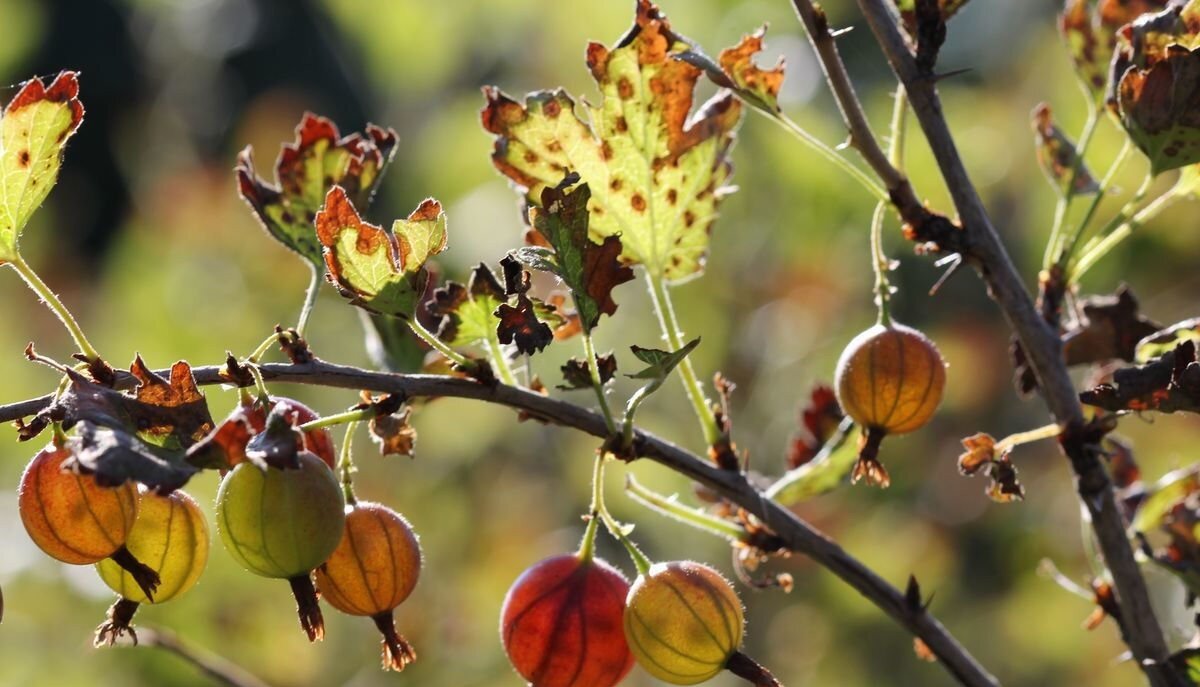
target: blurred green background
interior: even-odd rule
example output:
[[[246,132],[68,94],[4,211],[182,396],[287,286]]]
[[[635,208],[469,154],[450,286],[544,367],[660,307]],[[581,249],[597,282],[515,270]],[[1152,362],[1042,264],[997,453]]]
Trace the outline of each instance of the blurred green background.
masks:
[[[396,128],[402,141],[371,218],[390,222],[431,194],[445,203],[452,249],[438,259],[447,275],[461,280],[479,260],[495,261],[521,240],[517,199],[488,162],[491,142],[478,125],[479,86],[493,83],[513,93],[556,86],[596,98],[582,59],[588,39],[612,43],[632,21],[632,1],[421,0],[3,0],[0,5],[0,84],[67,68],[80,70],[87,119],[69,148],[61,182],[25,234],[26,256],[71,307],[106,358],[121,365],[139,351],[152,366],[217,363],[228,349],[245,355],[278,323],[293,323],[308,275],[300,262],[265,236],[236,195],[231,171],[237,150],[253,144],[262,173],[306,108],[333,117],[347,133],[370,121]],[[928,259],[916,259],[890,222],[885,246],[897,258],[895,315],[933,336],[950,364],[946,401],[932,426],[883,447],[894,485],[887,491],[847,486],[797,509],[897,586],[915,573],[939,618],[1007,685],[1137,685],[1112,622],[1088,633],[1079,624],[1092,608],[1035,573],[1045,556],[1079,581],[1089,575],[1069,469],[1049,443],[1023,448],[1015,456],[1029,495],[1023,503],[1001,507],[984,497],[984,481],[957,475],[958,439],[981,430],[999,437],[1046,422],[1040,402],[1018,400],[1010,383],[1007,328],[976,277],[963,271],[931,299],[925,293],[940,274]],[[519,685],[500,648],[496,621],[505,590],[525,566],[577,546],[595,441],[561,429],[517,423],[511,410],[443,399],[420,410],[417,459],[380,459],[364,437],[358,444],[360,494],[403,511],[423,538],[424,579],[396,617],[421,659],[399,675],[381,673],[372,623],[327,610],[328,638],[311,647],[299,631],[286,585],[240,571],[218,543],[200,584],[182,599],[138,614],[141,624],[166,627],[277,685]],[[684,328],[704,339],[693,360],[705,380],[718,370],[734,381],[735,438],[759,472],[779,475],[798,410],[814,382],[828,381],[843,344],[874,320],[867,232],[872,203],[861,189],[759,116],[749,114],[734,154],[739,191],[722,206],[705,277],[675,291]],[[1036,165],[1027,114],[1038,101],[1049,100],[1067,131],[1078,134],[1085,106],[1053,26],[1056,3],[1039,0],[976,1],[954,20],[939,67],[971,70],[941,86],[960,149],[1023,274],[1033,285],[1055,199]],[[37,551],[18,522],[15,491],[23,465],[35,451],[6,426],[0,433],[0,574],[7,606],[0,630],[0,685],[201,685],[206,680],[176,657],[150,650],[92,650],[90,636],[112,598],[90,568],[59,565]],[[914,657],[911,638],[832,575],[798,555],[769,568],[795,574],[794,593],[741,591],[749,612],[748,649],[789,685],[950,685],[945,672]],[[714,53],[768,20],[768,58],[788,56],[785,109],[827,142],[836,143],[845,133],[786,0],[661,0],[676,29]],[[1134,286],[1146,313],[1164,324],[1200,314],[1200,245],[1194,206],[1182,202],[1090,272],[1084,288],[1107,293],[1124,280]],[[5,326],[0,327],[0,403],[45,393],[57,382],[51,370],[24,362],[21,349],[32,339],[40,351],[64,360],[72,350],[59,325],[10,271],[0,271]],[[626,469],[650,486],[693,500],[689,483],[650,463],[610,470],[610,504],[654,559],[704,559],[731,576],[728,547],[717,540],[642,510],[619,493]],[[851,1],[825,2],[834,25],[856,27],[838,42],[879,131],[885,127],[893,83]],[[1196,417],[1132,418],[1122,423],[1149,478],[1195,459]],[[368,365],[356,312],[326,286],[310,331],[314,351],[327,360]],[[619,312],[597,330],[598,344],[633,369],[627,346],[659,344],[643,281],[618,288]],[[694,449],[702,443],[681,387],[672,380],[639,415],[644,426]],[[940,210],[952,207],[914,125],[909,167],[919,193]],[[1150,576],[1176,645],[1190,620],[1175,582]],[[336,412],[356,401],[351,392],[279,387],[323,412]],[[1093,166],[1103,171],[1122,141],[1106,121],[1093,147]],[[533,368],[549,381],[578,344],[571,341],[533,359]],[[205,474],[187,487],[211,512],[216,476]],[[236,394],[212,387],[206,391],[217,418],[233,407]],[[1128,194],[1145,173],[1140,156],[1118,180]],[[624,554],[606,537],[601,554],[632,574]],[[635,667],[626,685],[657,684]],[[614,388],[619,403],[634,387],[623,379]],[[1122,201],[1109,200],[1100,211],[1105,220]]]

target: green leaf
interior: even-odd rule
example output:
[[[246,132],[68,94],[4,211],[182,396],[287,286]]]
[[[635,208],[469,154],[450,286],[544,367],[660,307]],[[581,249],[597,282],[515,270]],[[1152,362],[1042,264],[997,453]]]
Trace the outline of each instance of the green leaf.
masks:
[[[588,332],[597,325],[601,314],[613,315],[618,307],[612,297],[612,291],[617,285],[634,279],[632,270],[618,261],[623,248],[618,236],[608,236],[598,244],[589,239],[589,213],[587,207],[591,194],[588,186],[584,183],[571,192],[562,187],[546,187],[541,194],[541,208],[531,208],[530,219],[534,227],[554,250],[554,260],[551,264],[547,256],[529,251],[531,263],[544,267],[561,277],[571,291],[584,329]],[[576,177],[568,177],[567,182],[573,181]]]
[[[810,461],[787,472],[764,492],[766,496],[785,506],[790,506],[831,491],[846,482],[858,458],[858,441],[847,441],[853,421],[844,420],[838,432],[829,441],[818,455]]]
[[[588,107],[588,124],[576,111],[575,101],[563,90],[532,93],[522,104],[493,88],[484,89],[488,102],[481,115],[485,129],[496,135],[493,163],[512,180],[531,205],[539,205],[543,188],[556,185],[574,170],[590,188],[590,233],[595,241],[619,234],[626,262],[644,265],[651,276],[676,282],[701,274],[718,203],[731,189],[726,186],[731,174],[728,155],[741,114],[741,103],[729,92],[718,93],[692,116],[693,91],[702,69],[675,58],[692,49],[688,42],[672,32],[665,17],[647,0],[638,0],[635,27],[612,50],[594,42],[587,47],[587,64],[602,93],[599,107]]]
[[[699,344],[701,339],[698,337],[683,345],[679,350],[672,352],[635,346],[631,346],[631,350],[638,359],[647,364],[646,368],[634,374],[625,376],[635,379],[663,380],[669,376],[672,370],[686,358]]]
[[[39,77],[25,82],[0,115],[0,265],[17,257],[19,237],[25,226],[56,183],[66,142],[78,128],[83,118],[84,108],[78,97],[79,86],[76,72],[65,71],[59,73],[48,88]]]
[[[1175,349],[1178,344],[1188,340],[1192,340],[1200,344],[1200,318],[1193,318],[1175,324],[1143,338],[1137,343],[1134,361],[1141,363],[1145,363]]]
[[[337,127],[330,119],[306,112],[295,132],[295,142],[283,145],[275,167],[276,184],[272,184],[256,175],[250,146],[240,153],[235,171],[241,196],[250,205],[263,228],[280,243],[313,264],[318,269],[323,269],[322,248],[314,230],[314,218],[332,187],[341,186],[354,205],[365,210],[369,205],[395,150],[397,134],[369,124],[364,133],[341,137]]]
[[[442,318],[437,333],[438,337],[451,346],[457,348],[485,345],[487,340],[496,329],[500,319],[493,313],[507,298],[504,289],[492,271],[481,262],[472,272],[467,286],[457,282],[450,282],[434,291],[433,298],[427,306],[431,313]]]
[[[419,299],[424,296],[428,275],[423,265],[427,258],[444,250],[446,243],[446,219],[437,200],[427,199],[405,220],[395,220],[391,233],[364,221],[358,213],[344,189],[335,185],[328,193],[324,206],[318,211],[315,221],[318,238],[324,248],[324,259],[328,277],[352,303],[368,311],[405,318],[412,317]]]

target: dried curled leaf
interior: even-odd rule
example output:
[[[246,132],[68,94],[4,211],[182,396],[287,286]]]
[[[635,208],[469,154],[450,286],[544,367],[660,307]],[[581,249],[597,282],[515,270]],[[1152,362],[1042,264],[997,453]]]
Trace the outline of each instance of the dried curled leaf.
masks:
[[[1185,4],[1174,4],[1157,14],[1144,15],[1119,30],[1111,71],[1109,104],[1119,116],[1122,125],[1132,140],[1148,157],[1154,174],[1200,162],[1200,0],[1190,0]]]
[[[586,360],[571,357],[561,368],[565,384],[558,385],[558,389],[567,390],[588,389],[592,388],[592,381],[591,372]],[[614,354],[610,353],[596,356],[599,376],[601,385],[606,384],[614,378],[617,370],[617,362]]]
[[[1060,194],[1066,194],[1068,186],[1073,186],[1073,194],[1091,194],[1099,192],[1099,185],[1086,166],[1078,157],[1075,144],[1061,130],[1054,122],[1051,108],[1047,103],[1041,103],[1034,109],[1031,122],[1035,135],[1035,143],[1038,161],[1051,185]],[[1074,171],[1079,164],[1078,173]]]
[[[1089,296],[1081,301],[1081,307],[1084,317],[1078,325],[1063,335],[1064,354],[1067,364],[1072,366],[1117,359],[1132,363],[1135,359],[1139,342],[1159,330],[1161,326],[1141,314],[1137,299],[1129,287],[1123,284],[1113,295]]]
[[[494,314],[498,318],[497,333],[500,344],[515,344],[520,352],[529,355],[542,350],[554,340],[553,329],[539,318],[533,300],[522,291],[516,298],[516,306],[505,303],[500,304]]]
[[[615,287],[634,278],[632,270],[618,261],[622,249],[621,241],[616,235],[606,237],[599,244],[589,239],[589,212],[587,208],[591,195],[589,187],[583,184],[572,190],[560,186],[544,188],[541,195],[541,206],[530,210],[530,222],[553,250],[552,256],[543,255],[531,265],[538,269],[548,270],[559,276],[571,291],[584,331],[590,331],[598,324],[601,314],[612,316],[618,308],[611,294]],[[568,177],[568,183],[577,177]]]
[[[447,241],[446,218],[437,200],[427,199],[405,220],[396,220],[390,232],[363,220],[344,189],[334,185],[316,216],[317,236],[323,247],[327,277],[350,302],[370,312],[405,318],[412,317],[419,301],[424,295],[429,276],[424,266],[427,259],[445,249]]]
[[[413,457],[417,438],[417,432],[409,422],[412,411],[411,407],[405,406],[398,412],[378,415],[369,421],[369,433],[372,439],[379,447],[382,455],[397,455]]]
[[[153,374],[138,358],[130,368],[140,384],[133,394],[123,393],[91,381],[74,370],[67,370],[68,386],[53,404],[38,415],[60,421],[66,429],[78,428],[67,444],[73,455],[73,464],[94,475],[98,483],[115,486],[132,479],[163,493],[179,488],[202,467],[208,467],[203,456],[193,457],[187,452],[214,429],[204,396],[199,393],[187,362],[180,361],[172,367],[170,381]]]
[[[0,264],[15,259],[19,237],[31,217],[40,206],[56,183],[66,142],[80,126],[84,113],[83,105],[78,98],[79,84],[76,72],[62,71],[48,87],[39,77],[26,81],[0,114]]]
[[[708,235],[732,170],[727,157],[742,108],[731,92],[718,93],[690,117],[694,90],[702,69],[676,58],[691,49],[689,43],[672,32],[665,16],[648,0],[638,0],[635,25],[612,50],[593,42],[587,49],[587,64],[603,95],[599,106],[589,108],[590,127],[576,112],[575,101],[562,90],[532,93],[521,103],[493,88],[485,88],[487,103],[481,114],[484,128],[496,136],[492,162],[516,185],[532,206],[540,204],[542,188],[556,185],[572,170],[591,188],[590,231],[595,241],[620,234],[625,261],[644,265],[650,275],[676,282],[700,274],[708,247]]]
[[[796,434],[793,438],[787,458],[788,469],[795,469],[815,458],[829,440],[836,434],[844,416],[833,389],[823,384],[818,384],[812,389],[808,402],[801,412],[801,424],[804,431]]]
[[[680,54],[677,58],[703,69],[711,80],[719,86],[733,90],[742,99],[753,106],[773,115],[779,114],[781,109],[778,103],[778,97],[785,75],[785,59],[780,56],[773,68],[763,69],[755,65],[754,58],[764,47],[764,38],[767,29],[765,25],[752,33],[745,35],[737,46],[722,50],[716,62],[695,48]]]
[[[275,167],[276,184],[270,183],[256,175],[250,146],[240,152],[235,170],[240,195],[250,205],[263,228],[275,239],[320,269],[324,266],[321,247],[313,226],[316,214],[334,185],[342,187],[354,205],[364,209],[368,207],[388,165],[394,156],[397,139],[395,131],[368,124],[365,133],[341,137],[336,125],[330,119],[306,112],[295,130],[295,142],[282,146]]]
[[[991,480],[985,491],[989,498],[998,503],[1006,503],[1023,500],[1025,493],[1023,485],[1019,481],[1017,471],[1009,458],[1010,448],[997,449],[997,443],[993,437],[986,433],[979,433],[962,439],[964,453],[959,456],[959,471],[964,475],[971,476],[982,473]]]
[[[1113,412],[1124,410],[1146,411],[1151,410],[1167,413],[1182,411],[1200,413],[1200,363],[1197,359],[1197,341],[1189,339],[1179,343],[1172,349],[1142,365],[1120,369],[1113,373],[1113,383],[1102,384],[1080,394],[1081,402]]]

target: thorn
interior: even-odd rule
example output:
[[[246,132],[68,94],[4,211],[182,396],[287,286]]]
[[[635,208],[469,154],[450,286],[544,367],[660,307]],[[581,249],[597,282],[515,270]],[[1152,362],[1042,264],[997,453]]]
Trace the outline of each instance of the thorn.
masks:
[[[935,266],[941,267],[947,264],[951,265],[947,270],[930,289],[929,295],[934,296],[947,281],[961,268],[964,263],[961,254],[955,253],[935,261]]]
[[[943,80],[964,74],[974,70],[970,67],[966,68],[957,69],[938,74],[934,74],[927,77],[935,83],[939,83]]]
[[[854,26],[849,26],[839,29],[831,29],[828,33],[829,37],[836,40],[838,38],[849,33],[853,30]]]

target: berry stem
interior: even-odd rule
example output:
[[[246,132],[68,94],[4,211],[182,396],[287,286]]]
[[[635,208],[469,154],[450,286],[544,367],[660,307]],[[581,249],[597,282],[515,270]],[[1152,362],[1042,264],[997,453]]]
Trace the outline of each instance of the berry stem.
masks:
[[[884,252],[882,246],[882,227],[890,200],[885,198],[876,205],[872,218],[870,230],[870,241],[875,279],[874,287],[876,304],[878,309],[878,323],[884,326],[891,326],[890,301],[892,290],[888,276],[891,266],[891,261]],[[887,153],[889,162],[898,170],[903,172],[904,168],[903,160],[908,108],[908,101],[904,88],[899,86],[894,97],[894,104],[891,122],[890,142]]]
[[[1054,220],[1043,258],[1043,269],[1049,270],[1058,260],[1064,247],[1065,239],[1063,231],[1070,206],[1076,195],[1076,184],[1079,174],[1083,168],[1083,163],[1086,152],[1096,131],[1099,120],[1099,107],[1089,107],[1088,117],[1075,149],[1075,160],[1068,176],[1066,186],[1062,189],[1056,206]]]
[[[707,447],[718,443],[721,434],[702,387],[697,378],[689,356],[678,365],[680,376],[702,427]],[[649,283],[652,304],[658,318],[665,337],[672,352],[681,349],[683,344],[679,326],[669,292],[662,277],[653,275],[648,270],[645,275]]]
[[[414,334],[451,361],[465,368],[469,368],[472,364],[467,357],[455,351],[432,332],[422,325],[415,315],[406,319],[407,324]]]
[[[494,327],[489,327],[487,334],[487,346],[489,355],[496,369],[497,375],[503,383],[512,386],[518,386],[515,376],[507,359],[502,345],[499,340],[498,333]]]
[[[595,457],[592,479],[592,496],[589,511],[588,523],[578,551],[577,556],[581,561],[588,562],[594,558],[595,540],[600,518],[598,513],[603,506],[603,481],[605,470],[605,453],[600,453]]]
[[[598,367],[598,363],[593,340],[590,332],[585,326],[582,337],[586,360],[591,378],[592,384],[608,429],[612,433],[616,431],[616,425],[605,393],[604,386]]]
[[[692,508],[680,503],[676,497],[668,497],[653,491],[637,482],[632,475],[626,475],[625,491],[636,501],[661,514],[696,528],[733,541],[743,541],[746,532],[736,524],[713,516],[698,509]]]
[[[353,437],[359,421],[352,421],[347,423],[337,466],[341,481],[345,501],[347,505],[353,505],[357,503],[353,488],[353,474],[355,470],[352,454]]]
[[[1079,242],[1111,186],[1116,175],[1123,165],[1129,158],[1133,150],[1133,145],[1130,139],[1126,138],[1125,142],[1111,164],[1080,221],[1067,239],[1063,242],[1063,246],[1057,258],[1057,265],[1061,268],[1065,269],[1078,246]]]
[[[1012,434],[995,443],[994,449],[995,453],[1001,454],[1010,450],[1014,447],[1023,444],[1045,439],[1059,437],[1063,429],[1055,422],[1032,430]]]
[[[25,261],[19,252],[15,252],[10,263],[31,289],[38,295],[40,299],[62,323],[71,335],[78,349],[88,363],[98,363],[102,361],[101,357],[87,338],[82,329],[69,310],[53,291]]]
[[[759,109],[759,111],[768,116],[790,134],[814,151],[824,157],[855,180],[874,197],[883,203],[889,199],[887,192],[866,173],[802,127],[782,112],[774,113]]]
[[[1069,283],[1074,286],[1091,267],[1136,230],[1187,194],[1176,193],[1177,187],[1173,187],[1139,210],[1135,212],[1135,208],[1144,198],[1154,178],[1149,172],[1142,185],[1134,195],[1097,235],[1084,246],[1083,253],[1072,268]]]
[[[378,412],[372,407],[351,410],[315,419],[297,426],[298,431],[307,432],[318,429],[336,426],[342,424],[347,424],[374,418]]]
[[[257,363],[266,353],[279,339],[279,335],[273,332],[270,336],[263,340],[247,358],[247,362],[252,363]]]

